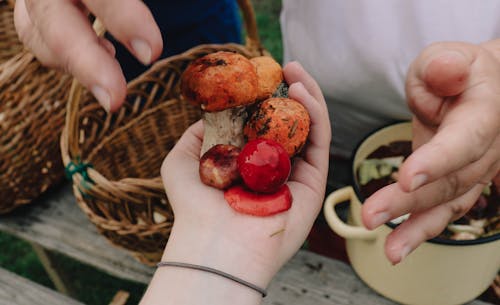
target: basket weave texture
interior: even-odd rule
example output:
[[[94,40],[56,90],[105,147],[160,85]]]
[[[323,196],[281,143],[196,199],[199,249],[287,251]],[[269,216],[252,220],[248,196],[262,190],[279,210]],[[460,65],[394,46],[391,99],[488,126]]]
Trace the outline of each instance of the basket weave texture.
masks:
[[[78,84],[74,82],[68,104],[66,126],[61,139],[61,147],[64,164],[72,176],[74,193],[80,207],[108,240],[115,245],[127,249],[141,262],[150,265],[159,262],[173,224],[174,216],[167,199],[160,175],[161,163],[183,133],[190,125],[200,118],[200,110],[183,100],[180,93],[180,76],[190,62],[204,55],[222,50],[240,53],[249,58],[263,54],[257,34],[253,9],[249,0],[242,0],[238,2],[243,13],[248,37],[246,46],[235,44],[213,45],[201,45],[175,56],[159,61],[143,74],[128,84],[128,91],[125,105],[115,114],[108,114],[102,110],[93,97]]]
[[[59,139],[64,123],[65,106],[69,93],[72,78],[59,72],[43,67],[32,54],[25,50],[18,39],[14,24],[13,15],[14,0],[4,1],[0,0],[0,192],[2,200],[0,202],[0,214],[7,213],[15,208],[30,202],[51,186],[61,181],[64,176],[64,169],[60,155],[59,144]]]
[[[13,1],[0,0],[0,64],[6,61],[22,51],[23,47],[19,40],[15,29],[13,15]]]
[[[45,68],[28,51],[23,51],[0,66],[0,192],[2,200],[0,202],[0,213],[6,213],[22,205],[29,203],[51,186],[61,181],[64,176],[64,169],[60,155],[59,144],[59,138],[64,125],[65,106],[71,84],[72,78],[57,71]]]

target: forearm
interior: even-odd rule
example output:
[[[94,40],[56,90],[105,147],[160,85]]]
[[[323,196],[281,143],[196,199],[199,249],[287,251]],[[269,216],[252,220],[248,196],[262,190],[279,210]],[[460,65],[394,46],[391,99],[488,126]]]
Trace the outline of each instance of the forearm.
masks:
[[[199,270],[169,266],[158,268],[140,305],[155,305],[180,304],[184,305],[195,304],[234,304],[251,305],[260,304],[262,300],[262,295],[250,288],[222,276]],[[259,270],[260,264],[254,261],[247,261],[248,253],[240,247],[236,246],[221,233],[211,232],[200,229],[192,230],[187,226],[177,225],[173,230],[161,261],[180,262],[194,264],[213,268],[227,273],[263,288],[267,286],[272,276],[267,270]]]

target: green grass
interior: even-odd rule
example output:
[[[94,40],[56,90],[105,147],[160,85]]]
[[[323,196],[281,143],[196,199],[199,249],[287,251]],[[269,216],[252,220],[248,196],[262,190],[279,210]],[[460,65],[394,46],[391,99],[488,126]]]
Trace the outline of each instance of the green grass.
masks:
[[[35,253],[29,244],[23,241],[6,234],[0,232],[0,266],[5,269],[9,270],[22,276],[29,279],[51,288],[54,288],[51,281],[47,276]]]
[[[72,296],[85,304],[100,305],[108,304],[118,290],[123,290],[128,291],[131,295],[127,304],[131,305],[138,303],[146,287],[145,285],[121,280],[98,271],[91,267],[77,262],[69,258],[59,254],[54,254],[55,267],[63,273],[67,278],[66,284],[70,291],[74,291],[76,295]],[[0,247],[2,250],[0,256],[0,266],[5,269],[18,274],[35,282],[54,289],[54,286],[37,257],[35,253],[27,242],[23,241],[4,233],[0,233]]]
[[[279,21],[279,15],[281,8],[281,0],[255,0],[253,1],[256,13],[256,18],[260,37],[264,46],[280,64],[283,59],[282,52],[283,54],[282,39]]]
[[[71,291],[75,292],[78,300],[86,304],[97,305],[107,305],[118,290],[124,290],[129,292],[131,296],[127,304],[138,304],[146,286],[118,279],[98,271],[93,268],[75,261],[62,255],[55,255],[57,266],[63,273],[72,276],[67,284]],[[47,287],[54,288],[53,285],[36,255],[29,244],[7,234],[0,233],[0,267],[11,271]],[[278,62],[282,62],[282,51],[281,34],[279,24],[279,14],[282,0],[253,0],[254,4],[260,37],[264,46]]]

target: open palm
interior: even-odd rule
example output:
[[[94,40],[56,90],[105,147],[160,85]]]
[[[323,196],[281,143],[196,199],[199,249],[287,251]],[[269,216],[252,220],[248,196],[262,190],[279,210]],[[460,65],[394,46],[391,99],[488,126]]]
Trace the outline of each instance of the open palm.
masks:
[[[261,282],[269,280],[278,270],[298,249],[305,239],[321,207],[325,192],[330,142],[330,126],[326,105],[318,85],[296,62],[284,67],[285,78],[290,85],[289,95],[305,106],[311,117],[311,129],[305,151],[301,158],[294,158],[291,178],[287,182],[294,199],[290,210],[269,217],[259,217],[238,213],[227,204],[222,191],[205,185],[200,181],[198,171],[203,132],[203,122],[198,122],[189,128],[165,160],[162,169],[162,175],[169,200],[172,205],[176,218],[173,231],[180,227],[182,231],[200,232],[198,236],[206,249],[222,243],[224,252],[219,254],[230,260],[235,256],[240,257],[249,257],[253,266],[266,274],[265,279],[255,279]]]

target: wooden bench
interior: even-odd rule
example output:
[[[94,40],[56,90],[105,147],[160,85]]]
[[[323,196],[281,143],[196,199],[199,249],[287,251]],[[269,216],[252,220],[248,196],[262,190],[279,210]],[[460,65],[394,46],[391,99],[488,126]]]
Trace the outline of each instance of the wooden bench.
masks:
[[[59,291],[65,291],[64,282],[51,265],[51,256],[46,250],[56,251],[120,278],[147,284],[152,276],[154,269],[143,265],[136,261],[126,252],[111,245],[105,238],[98,234],[96,230],[76,204],[68,183],[42,197],[36,203],[18,210],[11,214],[0,217],[0,230],[31,242]],[[272,282],[269,288],[269,295],[264,300],[263,305],[283,305],[314,304],[318,305],[337,304],[390,305],[395,303],[379,295],[368,287],[356,276],[351,267],[342,262],[318,255],[302,249],[285,265]],[[487,305],[483,302],[474,301],[468,305]],[[44,304],[58,304],[48,302]]]
[[[22,277],[0,268],[0,305],[83,305],[83,304],[50,289],[30,281]]]

